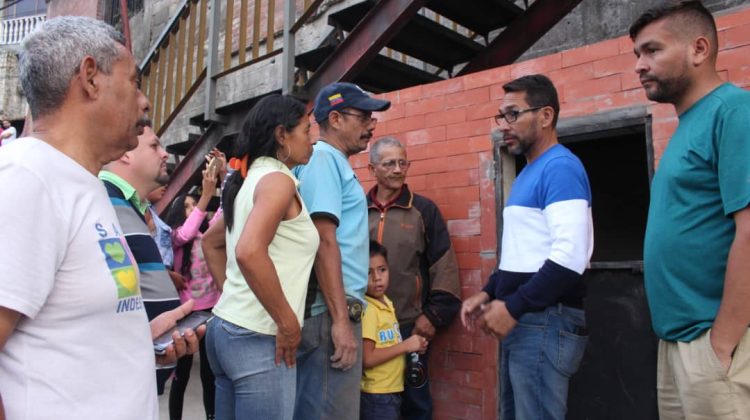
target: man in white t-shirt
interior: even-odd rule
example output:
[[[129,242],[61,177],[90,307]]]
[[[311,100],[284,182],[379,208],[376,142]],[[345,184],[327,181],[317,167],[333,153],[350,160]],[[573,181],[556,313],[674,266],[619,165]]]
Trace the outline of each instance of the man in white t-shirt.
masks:
[[[2,125],[3,129],[1,133],[0,132],[0,136],[1,146],[5,146],[9,144],[16,139],[17,135],[16,129],[11,124],[9,120],[3,120]]]
[[[191,303],[154,320],[149,328],[141,297],[139,273],[105,189],[96,176],[101,166],[135,147],[146,120],[149,102],[139,90],[137,66],[121,34],[111,27],[94,19],[68,16],[48,20],[24,39],[19,52],[19,74],[34,120],[33,134],[13,147],[0,149],[0,278],[0,418],[17,419],[158,419],[154,374],[155,362],[152,337],[172,328],[181,315],[190,312]],[[189,330],[184,339],[174,332],[175,344],[159,362],[173,362],[178,355],[197,351],[197,335]]]

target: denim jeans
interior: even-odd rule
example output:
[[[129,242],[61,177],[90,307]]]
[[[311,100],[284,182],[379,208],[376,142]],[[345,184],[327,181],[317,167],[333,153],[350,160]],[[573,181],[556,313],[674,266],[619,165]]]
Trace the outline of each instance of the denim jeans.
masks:
[[[206,338],[206,345],[209,362],[215,376],[216,395],[215,406],[217,420],[244,419],[292,419],[296,389],[296,368],[289,368],[282,362],[280,366],[275,366],[275,351],[276,337],[251,331],[217,317],[209,323]]]
[[[371,394],[362,392],[360,399],[360,420],[399,420],[401,403],[402,399],[400,393]]]
[[[502,342],[501,361],[501,410],[503,420],[539,420],[544,419],[565,420],[569,378],[576,372],[582,359],[588,337],[576,334],[578,329],[585,327],[584,311],[559,304],[538,312],[528,313],[521,316],[516,326]]]
[[[418,388],[412,387],[407,383],[404,384],[403,400],[401,407],[401,415],[404,420],[432,420],[432,400],[430,390],[430,383],[428,374],[429,348],[425,354],[420,355],[420,361],[422,362],[427,382],[424,386]],[[401,333],[404,340],[411,336],[414,324],[405,326],[401,326]]]
[[[362,329],[360,323],[351,322],[355,340],[358,344],[356,360],[352,368],[345,371],[332,367],[330,358],[335,351],[331,337],[331,319],[327,311],[319,315],[306,319],[302,331],[302,341],[297,353],[297,398],[294,416],[295,420],[346,420],[359,418],[360,394],[360,384],[362,369]]]

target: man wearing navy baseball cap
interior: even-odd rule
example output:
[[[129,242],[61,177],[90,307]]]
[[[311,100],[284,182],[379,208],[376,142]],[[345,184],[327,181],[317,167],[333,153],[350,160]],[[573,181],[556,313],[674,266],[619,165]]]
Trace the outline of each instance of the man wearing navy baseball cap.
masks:
[[[369,240],[366,199],[364,192],[348,161],[348,157],[365,150],[378,122],[371,113],[388,110],[391,102],[373,98],[356,85],[349,83],[333,83],[323,88],[316,97],[313,114],[320,127],[321,138],[314,147],[314,152],[308,164],[295,168],[294,173],[300,181],[300,194],[319,233],[321,240],[311,279],[301,343],[298,352],[298,374],[295,419],[317,419],[326,418],[359,419],[359,385],[362,367],[362,334],[360,321],[368,278]]]

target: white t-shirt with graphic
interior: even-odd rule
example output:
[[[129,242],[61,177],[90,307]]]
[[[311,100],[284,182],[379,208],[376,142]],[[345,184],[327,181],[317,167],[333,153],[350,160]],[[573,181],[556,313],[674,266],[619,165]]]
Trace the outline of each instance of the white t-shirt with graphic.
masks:
[[[140,293],[138,271],[120,228],[117,218],[101,181],[78,164],[46,143],[33,138],[27,138],[12,147],[0,149],[0,297],[0,306],[12,309],[23,315],[0,353],[0,392],[8,419],[158,419],[154,369],[155,363],[150,332]]]

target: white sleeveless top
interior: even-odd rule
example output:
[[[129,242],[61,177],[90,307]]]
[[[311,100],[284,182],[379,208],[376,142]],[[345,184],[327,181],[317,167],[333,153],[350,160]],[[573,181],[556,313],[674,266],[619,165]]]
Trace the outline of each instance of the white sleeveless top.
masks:
[[[226,233],[227,264],[226,271],[227,276],[221,297],[213,311],[219,317],[249,330],[268,335],[276,335],[278,327],[247,284],[238,266],[234,251],[249,215],[253,208],[253,199],[255,188],[262,177],[272,172],[281,172],[287,175],[298,185],[298,181],[285,165],[276,159],[268,157],[260,157],[253,162],[234,202],[234,226],[231,232]],[[277,272],[283,293],[302,327],[307,287],[312,267],[319,244],[319,235],[301,198],[302,211],[293,219],[281,221],[274,237],[268,247],[268,252]]]

